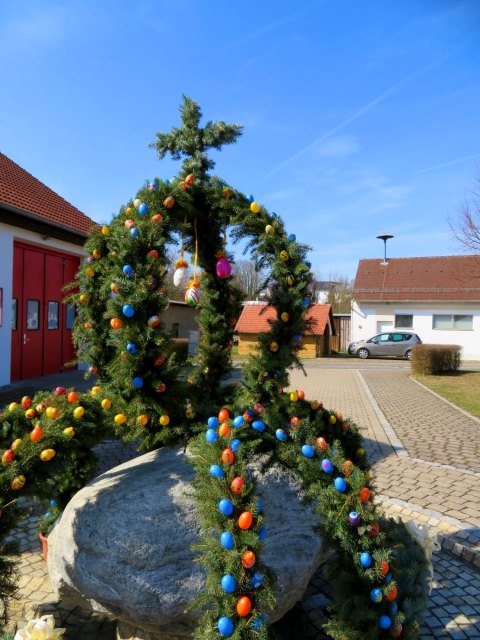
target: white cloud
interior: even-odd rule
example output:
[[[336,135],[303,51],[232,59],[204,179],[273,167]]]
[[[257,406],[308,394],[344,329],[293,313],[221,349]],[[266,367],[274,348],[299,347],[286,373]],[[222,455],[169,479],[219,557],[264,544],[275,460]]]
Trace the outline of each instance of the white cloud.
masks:
[[[315,150],[315,156],[322,158],[339,158],[352,155],[360,150],[360,146],[358,142],[354,137],[348,136],[337,136],[323,142]]]

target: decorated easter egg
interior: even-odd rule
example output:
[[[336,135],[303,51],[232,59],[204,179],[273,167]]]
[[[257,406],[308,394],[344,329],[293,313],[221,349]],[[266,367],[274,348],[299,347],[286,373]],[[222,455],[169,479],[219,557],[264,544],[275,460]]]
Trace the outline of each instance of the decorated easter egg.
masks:
[[[200,296],[200,290],[196,287],[190,287],[186,290],[185,297],[185,302],[190,306],[195,307],[199,304]]]

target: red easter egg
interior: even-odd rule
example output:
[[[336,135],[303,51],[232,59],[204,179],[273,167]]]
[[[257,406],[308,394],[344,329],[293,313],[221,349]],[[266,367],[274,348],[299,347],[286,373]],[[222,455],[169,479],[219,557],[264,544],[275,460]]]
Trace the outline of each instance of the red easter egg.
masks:
[[[160,214],[154,214],[156,215],[152,216],[151,221],[152,223],[157,224],[161,222],[163,218],[164,217]]]
[[[241,562],[243,567],[248,569],[252,568],[255,565],[256,561],[256,557],[252,550],[248,550],[243,553]]]
[[[122,323],[120,319],[115,317],[111,319],[110,324],[113,329],[117,330],[122,328]]]
[[[246,511],[239,516],[238,520],[238,524],[240,528],[240,529],[245,530],[249,529],[251,527],[253,520],[252,512]]]
[[[397,638],[401,636],[403,629],[402,623],[398,623],[393,626],[390,631],[390,635],[395,638]]]
[[[381,575],[385,576],[389,571],[389,564],[386,562],[383,561],[378,563],[379,570],[381,574]]]
[[[393,601],[397,598],[398,592],[398,590],[396,586],[393,586],[391,590],[386,597],[387,601]]]
[[[241,494],[242,491],[244,486],[244,482],[242,478],[239,476],[233,479],[230,487],[232,492],[237,494]]]
[[[298,399],[300,400],[304,400],[305,398],[305,392],[303,390],[299,390],[298,393]]]
[[[6,466],[7,465],[11,464],[15,458],[16,457],[14,451],[11,449],[7,449],[2,455],[2,464]]]
[[[38,442],[41,438],[43,434],[43,430],[39,427],[35,427],[30,433],[30,437],[31,441],[36,442]]]
[[[299,418],[295,416],[293,416],[290,421],[291,427],[292,429],[296,429],[299,428],[301,422]]]
[[[238,600],[236,608],[237,612],[240,617],[245,617],[250,613],[252,604],[250,598],[246,597],[248,596],[243,596]]]
[[[361,502],[365,502],[369,500],[370,495],[370,491],[367,487],[363,487],[359,492],[359,494],[358,495]]]
[[[374,537],[379,534],[380,530],[380,528],[378,524],[376,523],[372,523],[370,529],[369,534],[367,534],[371,537]]]
[[[350,460],[346,460],[342,465],[342,471],[344,475],[348,475],[353,472],[354,468],[354,463]]]
[[[74,403],[78,401],[78,395],[76,391],[72,391],[68,394],[67,399],[67,401],[70,403]]]
[[[163,203],[166,208],[169,209],[173,207],[175,203],[175,201],[173,197],[172,196],[168,196],[164,201]]]
[[[221,422],[225,422],[228,421],[229,417],[230,417],[229,412],[226,408],[222,408],[219,412],[218,416],[218,420]]]
[[[161,356],[156,357],[152,364],[155,366],[162,366],[165,361],[165,357],[163,355],[159,355]]]
[[[23,398],[22,396],[21,403],[22,407],[26,409],[30,408],[30,407],[32,403],[32,399],[28,396],[24,396]]]
[[[233,464],[234,460],[234,455],[233,451],[229,448],[226,448],[222,453],[221,457],[222,461],[226,464]]]
[[[322,437],[318,437],[316,440],[316,443],[319,448],[323,450],[326,450],[327,448],[327,444],[326,440]]]

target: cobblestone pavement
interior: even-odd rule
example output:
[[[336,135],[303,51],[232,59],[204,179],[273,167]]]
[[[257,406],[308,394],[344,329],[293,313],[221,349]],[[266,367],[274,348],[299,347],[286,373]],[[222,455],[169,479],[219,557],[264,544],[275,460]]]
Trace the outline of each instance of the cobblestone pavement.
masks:
[[[421,631],[421,640],[480,639],[480,466],[470,450],[479,443],[480,423],[468,418],[409,379],[409,366],[406,362],[384,360],[361,362],[352,359],[340,360],[329,359],[306,364],[307,378],[298,370],[291,375],[291,387],[304,389],[307,397],[320,399],[326,407],[337,410],[361,427],[379,499],[387,515],[427,524],[437,533],[443,550],[434,556],[434,584],[425,621]],[[41,557],[41,547],[36,534],[37,515],[25,520],[14,533],[22,548],[20,563],[20,598],[11,608],[11,629],[20,628],[32,615],[54,614],[58,625],[67,627],[66,640],[114,640],[115,623],[55,600],[49,581],[46,564]],[[302,600],[275,628],[283,640],[310,640],[327,637],[321,630],[331,595],[323,566],[314,576]],[[84,389],[92,385],[84,380],[81,372],[72,372],[57,376],[51,376],[33,381],[27,386],[18,383],[0,390],[0,407],[38,389],[52,388],[58,384]],[[116,442],[99,444],[100,472],[136,455],[133,449]]]
[[[356,370],[350,361],[343,367],[328,365],[323,369],[317,360],[314,366],[306,366],[307,378],[298,370],[291,375],[291,387],[304,390],[307,397],[321,400],[327,408],[334,409],[353,420],[361,428],[372,469],[377,495],[386,514],[407,521],[412,519],[418,524],[427,524],[437,534],[442,546],[441,552],[434,555],[434,584],[425,621],[421,631],[421,640],[434,638],[449,639],[480,638],[480,475],[477,461],[469,469],[462,452],[468,452],[468,460],[472,459],[472,450],[480,440],[480,420],[469,418],[409,379],[409,369],[396,363],[389,367],[384,360],[381,365],[358,363]],[[318,574],[312,581],[314,588],[313,598],[329,594]],[[312,607],[309,614],[314,625],[316,613],[321,623],[321,611]],[[438,435],[441,428],[444,437]]]

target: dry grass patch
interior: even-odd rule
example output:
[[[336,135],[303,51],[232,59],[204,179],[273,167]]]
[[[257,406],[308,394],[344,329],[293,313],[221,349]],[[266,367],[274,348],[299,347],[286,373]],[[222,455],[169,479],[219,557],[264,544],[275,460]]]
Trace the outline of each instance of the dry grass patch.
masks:
[[[417,375],[412,376],[418,381],[433,391],[476,417],[480,418],[480,372],[476,371],[460,371],[454,374],[434,375],[429,376]]]

